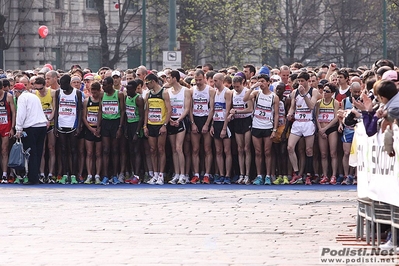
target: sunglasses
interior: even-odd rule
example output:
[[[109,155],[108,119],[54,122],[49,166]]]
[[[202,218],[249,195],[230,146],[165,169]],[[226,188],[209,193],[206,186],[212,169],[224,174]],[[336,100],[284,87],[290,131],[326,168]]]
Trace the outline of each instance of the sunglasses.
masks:
[[[331,91],[327,90],[322,90],[326,93],[331,93]]]

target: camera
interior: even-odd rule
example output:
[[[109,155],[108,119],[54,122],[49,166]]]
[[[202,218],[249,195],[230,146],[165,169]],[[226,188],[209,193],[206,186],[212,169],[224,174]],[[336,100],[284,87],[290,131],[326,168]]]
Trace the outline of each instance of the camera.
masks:
[[[355,113],[351,112],[349,112],[344,119],[344,125],[346,126],[350,126],[352,127],[356,125],[358,121],[357,121]]]

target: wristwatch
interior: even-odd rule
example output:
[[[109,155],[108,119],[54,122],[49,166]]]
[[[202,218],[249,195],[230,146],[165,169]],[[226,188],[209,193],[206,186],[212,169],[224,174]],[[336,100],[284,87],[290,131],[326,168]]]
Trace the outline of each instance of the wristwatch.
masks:
[[[162,124],[166,127],[167,125],[167,123]]]
[[[276,132],[278,130],[276,129],[272,129],[272,132]]]

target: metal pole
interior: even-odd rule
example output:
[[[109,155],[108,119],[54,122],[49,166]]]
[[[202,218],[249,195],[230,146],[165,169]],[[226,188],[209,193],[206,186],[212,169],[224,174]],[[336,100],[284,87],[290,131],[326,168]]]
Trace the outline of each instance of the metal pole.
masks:
[[[142,65],[146,66],[146,0],[142,0]]]
[[[387,5],[386,0],[383,0],[383,58],[386,59],[387,57]]]
[[[286,5],[285,9],[286,13],[286,57],[289,58],[289,50],[290,52],[289,45],[289,8],[288,10],[289,6],[289,0],[286,0]]]
[[[169,0],[169,51],[173,51],[177,49],[176,38],[176,0]]]

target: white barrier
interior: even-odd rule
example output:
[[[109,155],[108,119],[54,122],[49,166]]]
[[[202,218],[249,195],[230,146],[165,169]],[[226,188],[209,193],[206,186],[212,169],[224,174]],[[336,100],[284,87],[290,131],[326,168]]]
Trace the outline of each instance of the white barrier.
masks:
[[[399,207],[399,129],[397,125],[393,125],[394,137],[394,149],[396,154],[394,157],[390,157],[384,149],[384,133],[380,132],[371,137],[367,136],[363,123],[358,123],[355,130],[355,139],[353,144],[356,148],[355,153],[350,155],[350,161],[352,166],[357,166],[357,172],[358,182],[357,189],[359,198],[365,198],[367,197],[373,200],[391,204]]]

